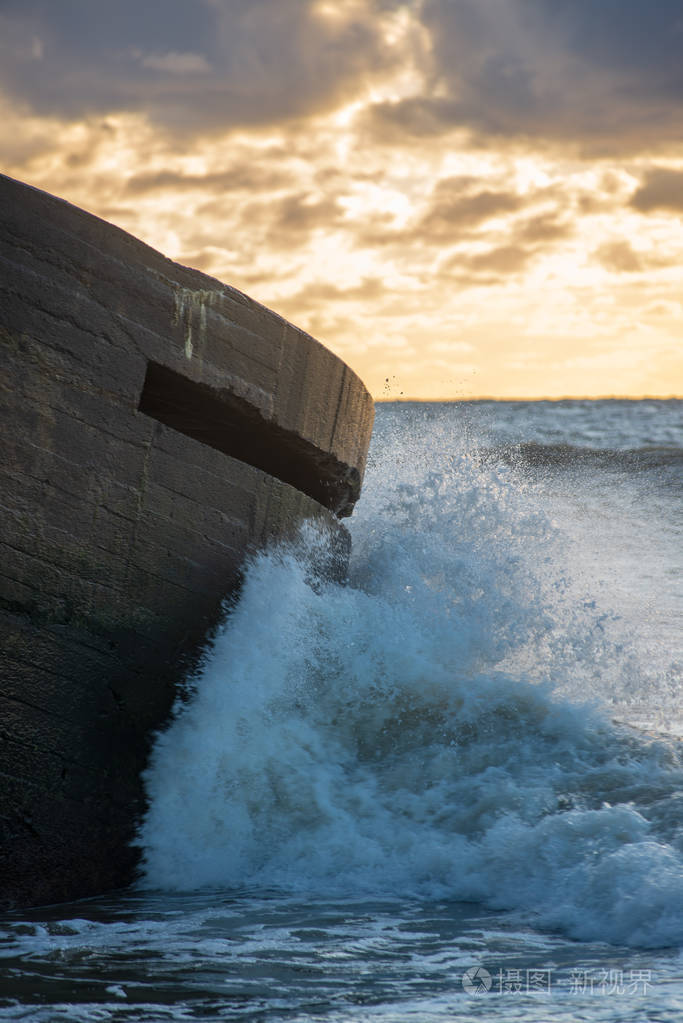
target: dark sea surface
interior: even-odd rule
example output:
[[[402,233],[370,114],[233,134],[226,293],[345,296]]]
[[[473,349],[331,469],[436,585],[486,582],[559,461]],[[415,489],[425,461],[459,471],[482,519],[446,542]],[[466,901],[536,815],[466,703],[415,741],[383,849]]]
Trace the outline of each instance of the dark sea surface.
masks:
[[[0,922],[0,1019],[60,1020],[419,1021],[678,1021],[683,1018],[683,647],[683,401],[392,403],[379,405],[364,493],[351,521],[353,553],[347,585],[322,583],[312,570],[326,537],[308,526],[297,549],[271,551],[251,563],[239,603],[222,628],[186,703],[157,743],[146,781],[151,806],[139,836],[145,875],[136,889],[74,904],[7,915]]]

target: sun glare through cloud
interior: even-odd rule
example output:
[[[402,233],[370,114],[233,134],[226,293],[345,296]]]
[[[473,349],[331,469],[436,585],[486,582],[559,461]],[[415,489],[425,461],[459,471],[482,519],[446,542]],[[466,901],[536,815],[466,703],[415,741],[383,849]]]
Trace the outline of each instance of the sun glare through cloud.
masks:
[[[310,0],[169,3],[164,23],[123,0],[106,29],[92,4],[77,0],[67,8],[31,0],[0,11],[0,108],[5,126],[0,151],[2,171],[72,201],[133,233],[172,257],[240,288],[314,334],[351,364],[380,398],[388,376],[409,397],[610,395],[665,395],[682,393],[681,295],[683,291],[683,144],[680,130],[683,88],[675,2],[649,7],[643,32],[643,4],[621,2],[618,32],[603,6],[581,1],[559,11],[548,0],[501,5],[490,0]]]

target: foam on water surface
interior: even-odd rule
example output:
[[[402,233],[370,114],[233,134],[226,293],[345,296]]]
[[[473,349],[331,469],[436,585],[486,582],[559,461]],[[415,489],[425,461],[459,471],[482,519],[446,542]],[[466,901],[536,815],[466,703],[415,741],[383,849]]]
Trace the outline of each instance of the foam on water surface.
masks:
[[[552,478],[480,454],[490,443],[480,424],[454,411],[410,417],[382,408],[363,497],[352,520],[353,556],[347,585],[324,583],[311,568],[325,537],[309,526],[297,548],[273,550],[252,560],[238,604],[229,615],[169,729],[158,738],[146,780],[151,806],[140,833],[147,887],[176,889],[254,885],[304,892],[467,900],[518,913],[524,920],[580,938],[652,947],[683,943],[683,769],[675,729],[680,693],[672,651],[638,623],[656,598],[651,577],[636,591],[626,586],[631,522],[616,523],[599,497],[600,476]],[[592,551],[618,527],[623,541],[604,580]],[[644,502],[661,500],[656,481],[624,476],[618,485]],[[650,563],[670,555],[665,536],[650,539]],[[671,635],[667,599],[659,628],[665,642]],[[651,736],[628,727],[633,721],[654,730]]]

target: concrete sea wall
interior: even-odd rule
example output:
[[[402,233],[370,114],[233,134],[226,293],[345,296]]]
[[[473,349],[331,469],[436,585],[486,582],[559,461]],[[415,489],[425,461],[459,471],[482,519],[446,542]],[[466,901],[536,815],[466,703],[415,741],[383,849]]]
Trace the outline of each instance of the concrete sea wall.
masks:
[[[0,468],[0,904],[18,905],[70,899],[123,885],[133,877],[136,859],[129,842],[144,804],[140,780],[152,731],[164,723],[184,672],[191,668],[205,632],[217,620],[223,600],[235,590],[246,552],[294,532],[304,517],[324,519],[342,552],[346,538],[338,517],[349,514],[359,493],[373,418],[372,400],[359,379],[322,345],[249,297],[201,273],[178,265],[116,227],[47,194],[0,175],[0,342],[4,367],[0,380],[3,450]]]

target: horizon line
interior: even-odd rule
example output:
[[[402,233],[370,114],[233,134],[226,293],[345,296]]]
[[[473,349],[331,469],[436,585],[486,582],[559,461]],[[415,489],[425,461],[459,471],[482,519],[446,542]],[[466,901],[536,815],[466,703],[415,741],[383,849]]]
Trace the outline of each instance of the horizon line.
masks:
[[[481,396],[477,395],[449,397],[414,397],[401,395],[397,397],[372,397],[375,403],[403,402],[408,403],[461,403],[471,401],[526,402],[597,401],[642,401],[646,400],[665,401],[683,400],[683,394],[655,395],[651,394],[639,395],[613,395],[577,395],[518,397],[486,395]]]

